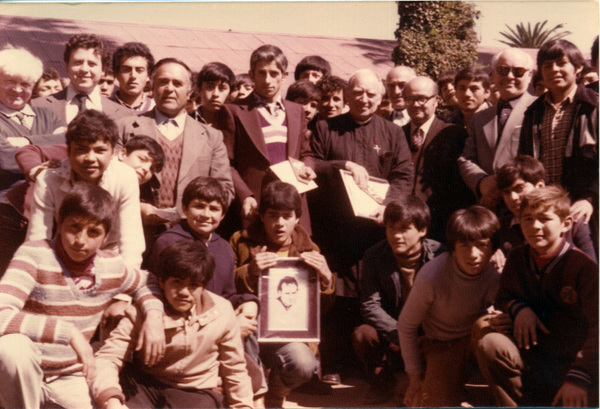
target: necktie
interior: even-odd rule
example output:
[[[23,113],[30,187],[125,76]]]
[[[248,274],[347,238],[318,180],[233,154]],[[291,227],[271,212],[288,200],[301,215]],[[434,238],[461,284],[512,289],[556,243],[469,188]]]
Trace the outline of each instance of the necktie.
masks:
[[[13,116],[18,119],[19,123],[24,127],[30,130],[33,124],[33,122],[28,115],[27,115],[22,112],[18,112]]]
[[[75,96],[75,97],[77,100],[78,109],[78,113],[80,113],[86,110],[86,101],[88,96],[86,94],[80,93]]]
[[[498,117],[498,136],[500,137],[502,135],[503,129],[511,113],[512,109],[510,103],[506,102],[501,102],[501,105]]]
[[[423,145],[424,139],[424,133],[422,129],[421,128],[417,128],[413,133],[412,138],[413,151],[419,151]]]

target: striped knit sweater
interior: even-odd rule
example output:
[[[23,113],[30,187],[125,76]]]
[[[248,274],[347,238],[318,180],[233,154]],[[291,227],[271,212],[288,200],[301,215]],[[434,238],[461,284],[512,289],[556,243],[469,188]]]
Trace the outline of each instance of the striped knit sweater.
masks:
[[[26,242],[18,249],[5,274],[0,281],[0,336],[8,334],[19,333],[27,336],[36,342],[42,357],[41,366],[46,375],[65,374],[80,371],[81,365],[74,350],[69,344],[75,331],[79,330],[87,340],[91,339],[101,319],[103,312],[108,306],[115,295],[122,293],[130,294],[145,312],[152,309],[164,310],[157,287],[146,286],[147,272],[135,269],[126,268],[121,257],[110,251],[99,251],[94,261],[95,283],[91,288],[84,290],[77,289],[69,273],[65,270],[54,249],[54,243],[47,240]]]

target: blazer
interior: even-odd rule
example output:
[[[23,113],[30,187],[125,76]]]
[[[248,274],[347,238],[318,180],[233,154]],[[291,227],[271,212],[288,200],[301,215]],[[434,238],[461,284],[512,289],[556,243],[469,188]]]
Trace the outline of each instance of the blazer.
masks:
[[[221,132],[186,116],[184,131],[182,153],[178,175],[176,198],[176,206],[181,215],[181,202],[184,189],[195,178],[201,176],[210,176],[220,181],[225,187],[229,194],[229,201],[234,197],[234,191],[226,148],[223,142],[223,136]],[[146,135],[158,141],[159,135],[155,120],[155,108],[142,115],[125,117],[117,121],[120,138],[120,144],[124,145],[130,137]],[[157,177],[160,182],[160,172]]]
[[[66,122],[66,100],[67,90],[66,88],[61,91],[53,95],[35,98],[31,102],[32,107],[43,107],[48,109],[55,113],[62,121]],[[102,107],[102,112],[115,121],[120,118],[130,116],[134,111],[110,100],[102,95],[101,99]]]
[[[493,174],[506,163],[517,156],[523,119],[526,110],[536,98],[526,92],[519,100],[513,109],[504,127],[499,143],[497,144],[498,125],[497,116],[497,107],[493,106],[477,113],[473,117],[469,136],[465,142],[465,146],[459,161],[460,174],[467,185],[473,192],[477,193],[477,187],[480,180],[489,175]]]

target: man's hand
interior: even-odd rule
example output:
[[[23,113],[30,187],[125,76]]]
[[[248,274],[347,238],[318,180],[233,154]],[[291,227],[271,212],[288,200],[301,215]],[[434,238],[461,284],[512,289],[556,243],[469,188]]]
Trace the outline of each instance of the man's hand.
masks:
[[[513,324],[512,320],[509,314],[502,312],[503,311],[494,310],[489,320],[490,326],[491,329],[497,332],[505,335],[510,336],[512,330]]]
[[[362,166],[348,160],[345,165],[346,170],[350,171],[356,184],[362,189],[366,189],[368,184],[369,175],[366,169]]]
[[[101,325],[104,327],[108,326],[114,328],[119,321],[125,316],[125,312],[130,303],[120,300],[114,300],[108,307],[104,312],[102,318]]]
[[[242,205],[242,218],[245,219],[253,217],[258,207],[258,206],[257,202],[255,198],[251,196],[248,196],[243,200]]]
[[[160,361],[164,355],[165,349],[165,337],[163,319],[163,312],[156,310],[150,310],[147,314],[142,327],[136,347],[136,351],[144,350],[144,364],[150,367],[154,365]]]
[[[548,329],[542,323],[532,309],[525,307],[518,312],[514,320],[513,335],[519,348],[525,348],[527,351],[530,347],[530,345],[537,345],[537,327],[546,334],[550,333]]]
[[[257,327],[258,305],[254,301],[250,301],[242,304],[235,310],[237,320],[240,327],[242,338],[245,338],[251,334],[256,331]]]
[[[78,357],[79,361],[83,366],[82,371],[84,376],[89,383],[94,379],[95,371],[95,364],[94,353],[92,347],[79,330],[75,330],[73,337],[71,338],[70,345],[75,351]]]
[[[279,256],[275,253],[265,251],[268,247],[264,246],[258,250],[259,251],[254,254],[251,262],[249,263],[248,270],[249,275],[256,277],[258,277],[262,271],[268,268],[275,266],[278,260],[279,260]]]
[[[496,175],[491,175],[483,178],[479,183],[479,189],[481,196],[479,203],[483,206],[487,208],[492,209],[496,208],[500,202],[502,196],[500,191],[497,186],[496,181]]]
[[[501,273],[506,262],[506,257],[502,251],[502,250],[499,249],[491,256],[490,261],[496,268]]]
[[[421,378],[420,374],[409,374],[409,384],[405,393],[404,397],[403,402],[406,407],[416,407],[420,406],[420,397],[422,384],[423,382]]]
[[[383,226],[383,218],[386,206],[384,205],[380,205],[376,211],[372,214],[369,216],[373,217],[375,222],[380,225]]]
[[[556,406],[560,402],[563,407],[588,407],[588,391],[587,389],[569,382],[564,382],[559,390],[555,396],[551,406]]]
[[[300,253],[300,257],[303,259],[305,263],[314,268],[317,272],[321,281],[322,286],[326,289],[330,288],[332,281],[332,274],[328,266],[328,264],[324,256],[318,252],[313,250],[313,251]]]
[[[141,213],[143,225],[150,226],[154,226],[166,223],[169,221],[162,218],[154,213],[154,209],[157,209],[153,205],[146,203],[140,203]]]
[[[582,199],[573,203],[570,208],[570,213],[574,221],[576,222],[583,218],[584,223],[587,224],[589,221],[593,213],[593,206],[588,200]]]
[[[310,181],[316,178],[317,176],[315,172],[311,167],[304,165],[298,172],[298,176],[303,179]]]
[[[37,166],[31,169],[29,175],[28,174],[29,179],[35,182],[40,173],[45,170],[51,168],[56,168],[60,167],[61,163],[61,161],[57,159],[49,159],[48,161],[44,162]]]

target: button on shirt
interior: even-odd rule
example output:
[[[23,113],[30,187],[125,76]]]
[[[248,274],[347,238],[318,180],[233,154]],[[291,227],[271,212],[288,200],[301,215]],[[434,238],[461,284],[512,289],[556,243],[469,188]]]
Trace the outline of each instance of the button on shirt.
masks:
[[[66,117],[67,123],[71,122],[79,112],[79,103],[77,95],[81,93],[72,86],[73,85],[69,85],[67,89],[66,102],[67,100],[66,109]],[[97,87],[90,93],[86,95],[88,97],[84,99],[85,109],[92,109],[97,111],[102,112],[102,108],[101,95]]]

